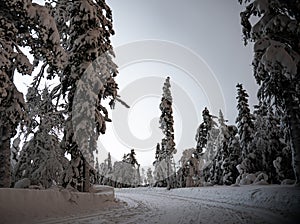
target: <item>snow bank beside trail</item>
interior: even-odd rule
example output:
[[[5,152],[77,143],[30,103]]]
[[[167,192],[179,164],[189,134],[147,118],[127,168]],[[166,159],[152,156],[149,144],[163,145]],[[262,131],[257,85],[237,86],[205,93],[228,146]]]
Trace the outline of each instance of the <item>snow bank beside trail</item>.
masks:
[[[9,223],[31,223],[36,220],[45,218],[67,216],[67,215],[84,213],[104,209],[108,207],[116,205],[114,193],[114,189],[112,187],[102,186],[97,186],[92,189],[92,193],[71,192],[71,191],[64,189],[61,190],[57,189],[40,190],[24,189],[15,189],[7,188],[0,189],[0,224]]]
[[[188,192],[181,189],[174,189],[167,194],[174,194],[186,197],[191,197],[198,198],[232,204],[233,205],[249,206],[253,207],[282,212],[284,214],[291,214],[296,215],[299,213],[300,203],[300,188],[298,187],[282,185],[243,185],[238,187],[226,186],[201,187],[197,188],[190,188],[190,191]]]

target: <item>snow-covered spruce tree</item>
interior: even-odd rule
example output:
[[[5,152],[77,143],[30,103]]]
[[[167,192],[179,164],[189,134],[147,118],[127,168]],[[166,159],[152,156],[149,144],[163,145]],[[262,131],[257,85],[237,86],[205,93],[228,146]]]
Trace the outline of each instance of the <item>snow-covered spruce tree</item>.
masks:
[[[163,160],[164,156],[164,155],[160,147],[160,145],[161,144],[157,143],[155,156],[155,160],[153,163],[153,165],[155,168],[153,173],[154,177],[154,186],[165,186],[166,184],[166,177],[165,160]]]
[[[202,112],[203,121],[199,126],[196,133],[195,139],[197,143],[196,146],[195,157],[204,161],[203,171],[201,172],[201,176],[206,180],[204,181],[208,181],[208,179],[213,178],[211,171],[214,169],[213,164],[214,166],[213,161],[215,158],[217,151],[216,139],[219,134],[219,130],[216,128],[217,124],[213,119],[213,118],[217,118],[215,116],[210,114],[209,110],[205,107],[205,108]],[[200,171],[196,172],[200,174]]]
[[[267,110],[266,105],[262,102],[260,102],[260,105],[255,105],[254,107],[255,109],[253,114],[255,118],[254,123],[254,128],[253,137],[252,141],[251,146],[256,157],[256,165],[255,168],[257,169],[252,171],[267,171],[268,164],[267,159],[271,159],[271,166],[272,166],[272,162],[276,157],[274,158],[266,157],[269,152],[271,153],[273,147],[275,146],[269,146],[269,144],[272,144],[272,139],[268,138],[272,135],[268,135],[267,131],[271,131],[270,130],[266,130],[268,125],[267,122],[268,117],[267,116]],[[277,127],[272,127],[276,129],[271,130],[273,132],[278,131]]]
[[[176,179],[178,187],[188,187],[195,186],[194,180],[198,175],[199,168],[199,164],[198,159],[194,158],[195,153],[195,149],[193,148],[189,148],[191,149],[185,149],[182,153],[182,155],[179,161],[180,167],[180,168],[177,172],[176,177],[178,178]]]
[[[122,161],[130,164],[134,166],[136,165],[139,166],[141,165],[137,162],[137,160],[135,156],[136,155],[134,149],[132,149],[130,153],[126,154],[123,156],[123,160]]]
[[[152,169],[150,168],[148,168],[146,174],[147,186],[148,184],[151,188],[153,184],[153,180]]]
[[[145,185],[146,183],[145,169],[143,168],[142,167],[140,174],[140,178],[139,182],[141,186]]]
[[[23,96],[17,89],[13,82],[16,70],[23,75],[30,75],[33,69],[38,63],[39,60],[52,66],[54,71],[63,67],[65,56],[63,49],[59,45],[59,37],[55,22],[45,7],[31,2],[31,0],[13,0],[11,1],[1,1],[0,6],[0,56],[0,81],[0,114],[1,118],[0,125],[0,137],[1,141],[0,158],[1,165],[0,172],[0,187],[9,187],[10,185],[10,140],[16,133],[16,129],[20,121],[24,119],[25,111],[26,107]],[[27,57],[22,51],[20,47],[30,47],[30,52],[34,57],[34,62],[32,65]]]
[[[250,112],[248,101],[248,96],[247,92],[243,88],[242,84],[237,84],[237,98],[236,96],[237,102],[238,115],[236,121],[240,143],[241,151],[241,155],[242,159],[241,164],[238,165],[238,169],[240,174],[238,179],[238,183],[242,179],[248,174],[254,174],[258,169],[257,165],[260,158],[256,158],[257,154],[255,152],[255,148],[251,145],[253,140],[254,132],[254,116]]]
[[[25,111],[25,104],[23,96],[17,89],[13,82],[13,71],[5,71],[6,69],[0,70],[0,114],[1,118],[0,123],[0,160],[1,164],[0,171],[0,187],[11,187],[11,160],[10,162],[11,154],[10,141],[12,137],[14,137],[16,133],[16,129],[20,121],[24,119]],[[10,70],[14,70],[9,64]],[[10,63],[7,59],[7,63],[11,64]],[[2,59],[0,63],[3,63]]]
[[[235,126],[226,124],[227,120],[225,120],[222,112],[220,109],[218,120],[219,124],[219,128],[215,132],[215,138],[209,138],[207,144],[206,151],[203,156],[209,158],[208,164],[203,171],[204,180],[211,184],[224,184],[229,185],[235,182],[235,178],[237,177],[237,170],[235,166],[238,164],[236,147],[233,147],[232,143],[237,133],[237,129]],[[212,128],[210,132],[210,137],[213,133],[212,131],[216,128]]]
[[[237,135],[238,131],[237,127],[234,125],[229,125],[227,126],[228,140],[227,139],[228,145],[227,145],[229,157],[225,158],[222,164],[223,174],[222,176],[223,180],[223,184],[230,185],[230,184],[234,184],[236,181],[237,176],[238,177],[239,173],[236,166],[241,163],[241,159],[242,157],[240,144],[239,139]]]
[[[160,128],[162,131],[164,135],[164,137],[161,142],[160,155],[162,161],[155,166],[160,166],[163,161],[165,162],[165,176],[164,176],[167,183],[167,188],[169,189],[173,187],[173,181],[171,177],[174,173],[175,171],[173,167],[173,156],[176,152],[174,138],[174,130],[173,126],[174,124],[172,104],[171,88],[170,81],[170,77],[167,77],[163,87],[163,92],[161,102],[159,107],[161,111],[161,114],[159,122],[160,124]]]
[[[232,125],[226,125],[227,120],[224,119],[222,111],[220,110],[218,119],[219,123],[219,130],[220,130],[218,138],[217,137],[218,152],[216,156],[216,163],[215,168],[216,166],[215,176],[214,180],[219,184],[223,184],[228,185],[234,184],[238,175],[238,171],[236,167],[241,161],[241,152],[238,138],[237,137],[238,130],[236,126]]]
[[[212,141],[215,146],[211,149],[215,148],[216,150],[215,156],[212,161],[212,166],[210,170],[210,178],[209,176],[210,183],[215,184],[223,184],[223,180],[224,172],[226,172],[223,165],[226,160],[227,162],[229,155],[228,146],[229,138],[228,127],[226,124],[227,121],[224,119],[224,115],[220,109],[218,118],[219,126],[218,134],[217,136],[214,140],[214,141],[210,140],[208,146],[211,144]],[[210,149],[210,146],[206,148]],[[213,153],[209,153],[212,154],[213,156]],[[212,151],[214,150],[209,150]]]
[[[300,62],[300,44],[299,46],[300,32],[299,26],[300,18],[300,6],[298,1],[286,1],[282,0],[270,1],[261,1],[256,0],[248,1],[239,0],[240,3],[245,2],[247,5],[245,11],[241,13],[241,22],[243,29],[245,44],[249,41],[254,42],[254,61],[253,59],[254,76],[260,87],[258,94],[259,98],[266,101],[269,107],[273,106],[280,111],[283,111],[282,116],[282,120],[286,125],[289,137],[287,140],[290,145],[292,154],[293,167],[297,186],[300,182],[300,90],[299,68]],[[259,16],[254,25],[248,20],[255,16]]]
[[[29,87],[26,97],[28,108],[28,116],[30,120],[27,130],[26,137],[33,135],[29,140],[25,142],[19,157],[19,160],[14,169],[14,181],[16,182],[24,178],[28,178],[32,184],[40,185],[45,188],[51,187],[53,183],[61,186],[64,171],[68,166],[68,161],[64,156],[64,152],[60,146],[60,140],[58,136],[59,131],[62,129],[64,118],[59,110],[58,112],[52,101],[52,97],[47,87],[45,87],[41,94],[33,87]]]
[[[203,121],[199,126],[196,132],[195,141],[196,139],[197,145],[196,143],[197,156],[199,156],[203,153],[203,149],[206,147],[209,135],[209,131],[213,128],[212,127],[216,126],[215,120],[214,122],[213,119],[215,116],[214,116],[210,114],[208,109],[205,106],[205,108],[202,112]]]
[[[204,180],[205,180],[211,184],[223,184],[222,173],[223,172],[222,167],[223,162],[228,156],[228,147],[227,127],[222,111],[220,109],[218,119],[219,123],[219,127],[216,131],[214,136],[212,139],[212,130],[216,129],[215,128],[211,128],[209,132],[209,136],[206,149],[208,153],[204,153],[205,157],[207,157],[206,160],[210,163],[208,167],[204,169],[203,173],[205,176]]]
[[[255,119],[255,133],[252,144],[256,151],[257,157],[260,156],[261,157],[260,162],[258,165],[259,170],[267,174],[268,178],[268,182],[273,183],[280,183],[283,179],[292,178],[291,174],[293,173],[291,163],[291,157],[290,153],[286,154],[283,149],[288,149],[287,145],[285,144],[284,139],[283,130],[281,130],[280,122],[280,118],[273,113],[273,109],[267,106],[266,102],[260,102],[260,105],[255,106],[256,110],[254,111]],[[277,172],[273,164],[276,159],[281,161],[281,163],[286,165],[283,166],[279,164],[277,164],[281,166]],[[282,176],[283,172],[285,177]]]
[[[248,102],[248,97],[247,91],[243,89],[243,85],[242,84],[238,84],[236,85],[237,89],[237,103],[238,115],[236,119],[240,141],[242,152],[242,157],[245,158],[252,152],[250,145],[252,141],[254,133],[253,134],[254,125],[253,121],[254,117],[253,116],[250,112],[250,110]]]
[[[61,79],[61,91],[63,96],[67,96],[67,118],[62,146],[65,150],[71,154],[71,164],[76,165],[79,172],[73,172],[72,178],[66,176],[64,185],[69,184],[72,180],[76,180],[74,184],[80,191],[88,191],[90,186],[89,179],[90,172],[94,166],[93,152],[97,152],[97,140],[100,134],[104,134],[106,129],[105,123],[111,121],[108,117],[108,111],[102,104],[103,99],[110,98],[110,105],[113,109],[115,100],[117,96],[117,85],[113,79],[117,74],[117,67],[112,60],[114,54],[109,37],[115,33],[112,27],[112,13],[108,5],[102,0],[93,1],[91,0],[76,0],[74,1],[51,1],[52,8],[52,12],[55,17],[60,29],[60,35],[63,46],[67,49],[69,56],[68,64],[64,70]]]
[[[137,161],[135,157],[135,153],[133,149],[132,149],[130,153],[124,155],[122,161],[117,161],[115,162],[113,167],[112,178],[115,183],[115,187],[137,187],[140,183],[140,178],[139,169],[140,165]],[[135,164],[136,165],[138,166],[136,168]]]
[[[127,187],[132,187],[136,186],[135,183],[135,182],[137,175],[136,169],[129,163],[121,161],[116,161],[115,163],[114,161],[113,169],[112,178],[114,185],[114,187],[120,187],[118,188]]]
[[[229,121],[225,119],[224,116],[224,115],[221,109],[220,108],[219,113],[218,120],[219,126],[223,127],[227,124],[225,123]]]
[[[108,153],[107,164],[108,172],[109,174],[112,170],[112,162],[110,153]]]
[[[110,153],[108,153],[108,157],[100,164],[99,171],[100,181],[99,179],[100,184],[107,185],[111,185],[111,175],[113,171],[113,167],[112,164],[111,157]]]
[[[141,182],[140,168],[140,164],[138,163],[136,158],[135,155],[136,155],[134,149],[132,149],[131,152],[126,155],[124,155],[122,162],[129,164],[131,164],[134,178],[132,180],[132,186],[139,186]],[[137,167],[134,166],[137,165]]]
[[[159,162],[161,160],[161,156],[162,154],[160,149],[160,145],[158,142],[156,146],[155,158],[155,162],[153,163]]]

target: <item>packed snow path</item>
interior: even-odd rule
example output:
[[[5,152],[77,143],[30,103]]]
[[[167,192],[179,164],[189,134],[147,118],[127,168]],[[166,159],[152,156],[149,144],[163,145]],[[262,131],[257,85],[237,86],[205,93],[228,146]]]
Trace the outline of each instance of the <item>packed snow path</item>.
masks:
[[[224,187],[210,187],[194,188],[174,189],[169,191],[165,189],[149,188],[116,189],[116,198],[121,202],[120,206],[108,210],[82,216],[67,217],[62,219],[50,220],[42,223],[89,223],[93,224],[100,223],[174,223],[203,223],[207,224],[212,223],[232,224],[245,223],[296,223],[296,217],[299,221],[298,207],[300,200],[300,189],[292,187],[272,186],[258,186]]]

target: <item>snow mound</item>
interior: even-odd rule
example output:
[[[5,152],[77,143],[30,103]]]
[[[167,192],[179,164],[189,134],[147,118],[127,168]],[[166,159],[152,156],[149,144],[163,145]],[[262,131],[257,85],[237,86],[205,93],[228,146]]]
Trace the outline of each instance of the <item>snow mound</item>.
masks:
[[[0,189],[0,223],[4,224],[7,223],[31,223],[37,220],[53,217],[61,217],[76,214],[82,214],[94,211],[98,211],[116,205],[114,192],[114,188],[106,186],[93,186],[90,193],[75,192],[65,189],[52,189],[44,190],[22,189],[18,189],[4,188]]]

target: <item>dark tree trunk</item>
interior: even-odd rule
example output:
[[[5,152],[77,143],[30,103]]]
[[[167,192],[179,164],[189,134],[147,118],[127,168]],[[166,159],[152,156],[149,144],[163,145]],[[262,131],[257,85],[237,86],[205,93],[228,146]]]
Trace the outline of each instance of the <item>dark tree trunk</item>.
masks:
[[[89,166],[88,161],[87,163],[85,159],[83,159],[84,163],[83,164],[83,176],[84,174],[83,179],[83,192],[89,192],[90,188],[90,179]]]
[[[167,190],[170,190],[172,187],[170,174],[171,170],[170,172],[171,163],[170,156],[167,156],[167,180],[166,178],[167,186]]]
[[[141,180],[140,171],[140,165],[138,165],[137,170],[137,180],[138,180],[136,185],[138,185],[136,187],[140,186],[142,184]]]
[[[288,123],[290,134],[290,142],[292,154],[292,166],[294,171],[296,183],[295,184],[299,186],[300,184],[300,122],[299,105],[296,105],[293,99],[291,94],[290,93],[286,100],[286,110],[288,118]]]
[[[11,184],[11,170],[10,153],[11,155],[10,146],[10,133],[9,128],[6,127],[1,125],[0,128],[0,188],[9,188]]]

